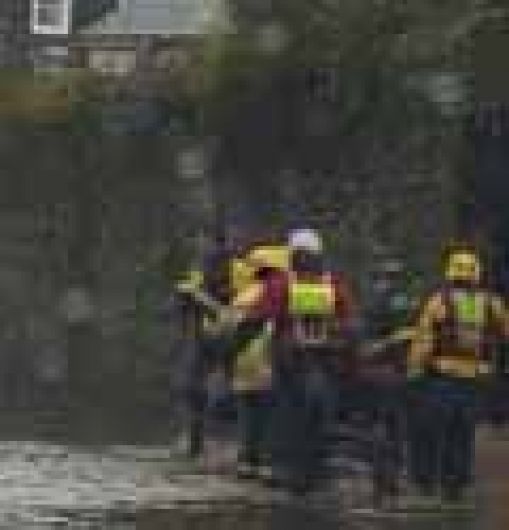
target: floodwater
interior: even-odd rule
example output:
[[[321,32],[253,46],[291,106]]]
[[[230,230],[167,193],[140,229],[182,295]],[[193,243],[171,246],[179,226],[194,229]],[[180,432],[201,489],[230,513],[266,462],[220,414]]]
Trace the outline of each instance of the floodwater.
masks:
[[[482,528],[470,520],[411,519],[404,514],[385,516],[375,511],[351,512],[347,496],[361,491],[362,477],[345,479],[327,498],[325,494],[298,500],[272,494],[263,488],[223,476],[191,473],[182,459],[165,446],[112,446],[91,448],[36,442],[2,442],[0,446],[0,528],[73,528],[170,530],[266,530],[288,528],[295,530],[363,529],[472,530]]]
[[[183,458],[181,445],[139,443],[121,444],[110,441],[85,445],[60,439],[59,443],[44,441],[0,441],[0,529],[88,528],[121,530],[230,530],[246,529],[251,530],[339,530],[343,529],[402,530],[508,530],[506,505],[508,497],[509,447],[507,435],[480,428],[477,447],[477,487],[480,503],[474,518],[448,518],[436,514],[420,518],[403,513],[385,513],[372,509],[370,469],[368,464],[351,456],[339,455],[336,464],[340,472],[327,491],[299,500],[273,493],[259,485],[237,481],[232,474],[219,474],[219,469],[229,470],[235,461],[236,447],[231,440],[208,440],[207,449],[210,474],[204,474]]]

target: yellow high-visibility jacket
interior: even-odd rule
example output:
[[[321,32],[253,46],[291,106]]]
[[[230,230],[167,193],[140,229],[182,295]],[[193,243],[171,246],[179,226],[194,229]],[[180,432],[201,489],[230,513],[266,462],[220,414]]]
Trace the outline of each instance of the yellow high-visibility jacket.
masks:
[[[230,266],[231,282],[234,298],[228,308],[241,312],[245,309],[249,310],[254,301],[260,296],[262,284],[256,277],[257,272],[262,266],[280,269],[288,269],[290,260],[290,252],[287,246],[265,245],[254,248],[242,258],[232,258]],[[270,383],[271,362],[272,324],[268,322],[256,337],[253,337],[235,357],[233,386],[238,392],[261,389]],[[198,290],[203,289],[203,273],[195,268],[187,272],[183,279],[176,287],[181,290]],[[204,331],[213,330],[216,322],[209,317],[204,317]]]
[[[233,387],[235,391],[240,392],[259,390],[265,389],[270,386],[271,378],[271,360],[272,338],[273,329],[271,323],[266,323],[260,333],[247,344],[243,350],[239,352],[236,358],[233,375]]]
[[[291,255],[291,251],[289,247],[285,245],[261,245],[251,250],[245,258],[250,262],[256,264],[259,266],[267,266],[281,270],[289,270]]]
[[[290,251],[287,246],[279,245],[262,245],[251,249],[243,258],[234,258],[231,262],[231,280],[234,293],[237,295],[246,289],[252,284],[257,281],[256,276],[257,271],[262,267],[269,267],[281,270],[288,270],[290,261]]]
[[[260,267],[269,267],[282,270],[288,270],[290,261],[290,251],[287,246],[266,245],[254,248],[247,254],[243,260],[236,260],[232,265],[233,276],[232,281],[236,295],[231,304],[233,308],[241,313],[250,308],[260,296],[263,285],[255,276]],[[273,324],[267,321],[258,335],[249,341],[242,351],[238,352],[234,368],[234,375],[233,386],[236,391],[241,392],[265,389],[270,383],[271,377]]]
[[[441,347],[437,353],[437,343],[441,338],[436,336],[437,324],[444,322],[447,317],[447,305],[442,292],[437,292],[426,302],[416,324],[408,353],[408,370],[410,374],[423,372],[427,368],[432,368],[434,372],[449,376],[471,379],[475,379],[477,375],[488,373],[493,369],[489,362],[481,358],[476,350],[460,354],[454,351],[445,351]],[[497,327],[505,337],[509,337],[509,319],[506,307],[502,299],[494,294],[486,292],[485,296],[490,297],[485,301],[491,305],[491,313]]]

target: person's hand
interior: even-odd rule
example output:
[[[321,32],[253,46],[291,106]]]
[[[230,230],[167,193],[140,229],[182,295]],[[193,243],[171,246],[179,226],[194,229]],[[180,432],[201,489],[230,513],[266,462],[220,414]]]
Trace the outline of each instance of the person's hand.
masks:
[[[424,371],[422,367],[409,367],[407,371],[407,380],[410,382],[414,382],[421,379],[424,375]]]
[[[207,325],[207,335],[211,337],[212,338],[216,338],[223,334],[224,330],[224,325],[218,320],[220,319],[216,319],[212,321]]]
[[[239,310],[230,306],[224,306],[219,312],[218,319],[218,323],[219,327],[226,329],[231,329],[235,327],[241,319],[241,315]]]
[[[478,368],[478,373],[481,377],[485,377],[494,375],[495,373],[495,367],[493,363],[489,362],[480,362]]]
[[[260,389],[264,389],[266,390],[271,388],[272,380],[272,370],[270,366],[265,366],[260,369],[258,376],[258,386]]]

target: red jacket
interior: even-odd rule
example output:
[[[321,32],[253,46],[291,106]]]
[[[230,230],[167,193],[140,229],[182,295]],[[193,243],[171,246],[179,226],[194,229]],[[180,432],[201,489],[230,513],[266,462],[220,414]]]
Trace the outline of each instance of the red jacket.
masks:
[[[289,272],[276,271],[270,274],[265,280],[263,284],[263,291],[258,303],[253,309],[253,316],[260,319],[273,321],[275,325],[275,337],[284,337],[288,329],[289,322],[288,303],[289,281]],[[356,311],[351,291],[344,277],[339,274],[331,274],[332,283],[335,294],[335,315],[341,328],[345,330],[345,333],[353,333],[355,325],[355,315]]]

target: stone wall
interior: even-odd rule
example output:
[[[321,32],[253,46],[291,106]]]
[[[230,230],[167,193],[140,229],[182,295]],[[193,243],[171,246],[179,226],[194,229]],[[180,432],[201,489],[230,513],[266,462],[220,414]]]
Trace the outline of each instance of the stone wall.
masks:
[[[0,339],[8,352],[23,351],[26,362],[17,364],[17,381],[29,381],[37,360],[52,348],[65,358],[72,354],[69,330],[59,311],[59,302],[71,278],[69,251],[78,243],[93,274],[94,326],[94,343],[99,351],[97,371],[103,374],[104,401],[114,407],[124,407],[133,400],[145,411],[162,407],[169,414],[171,391],[172,353],[180,348],[178,315],[174,313],[166,320],[156,320],[148,341],[141,346],[135,332],[136,289],[140,279],[137,266],[162,249],[171,248],[176,264],[182,250],[191,255],[197,251],[200,227],[210,214],[210,192],[200,176],[193,180],[180,179],[178,154],[191,143],[189,139],[126,137],[79,140],[62,133],[11,130],[0,135],[0,298],[1,302]],[[170,289],[159,276],[151,289],[154,303],[163,302]],[[13,399],[20,404],[32,400],[28,387],[23,396]],[[0,372],[8,377],[8,367],[1,361]],[[12,396],[3,396],[0,402],[12,405]],[[75,195],[81,189],[87,189],[87,197]],[[90,179],[85,187],[76,185],[83,179]],[[87,219],[91,222],[90,227],[77,226]],[[11,392],[2,384],[0,394]]]

